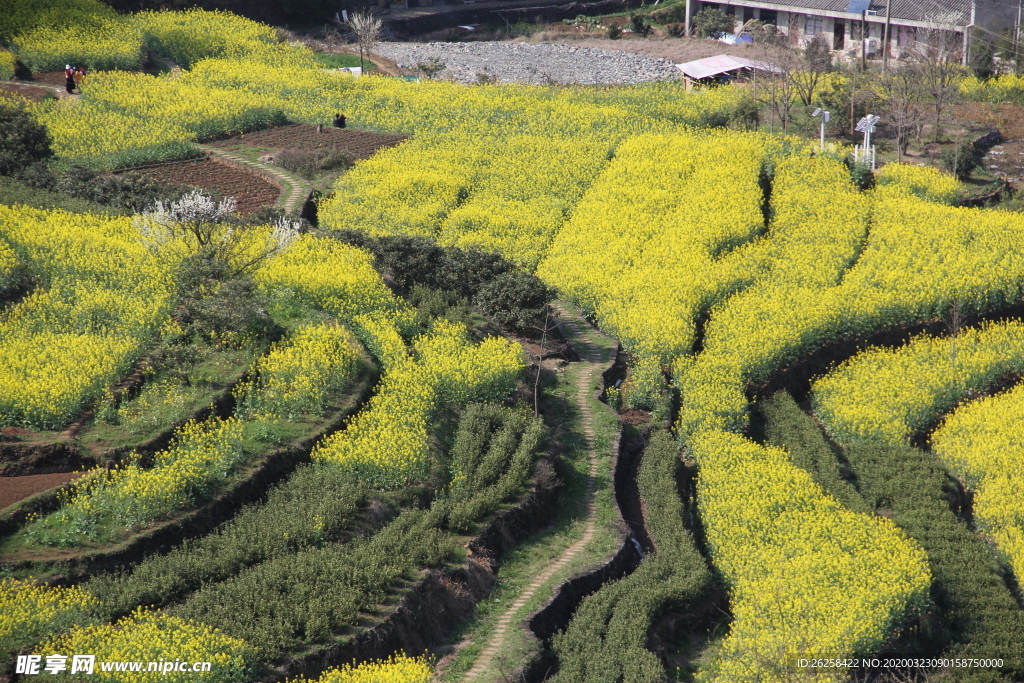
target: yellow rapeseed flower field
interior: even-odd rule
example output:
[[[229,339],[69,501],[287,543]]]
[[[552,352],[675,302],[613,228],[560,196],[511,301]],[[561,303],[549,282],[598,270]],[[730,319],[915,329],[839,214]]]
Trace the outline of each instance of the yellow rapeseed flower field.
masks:
[[[312,680],[305,678],[289,679],[287,683],[429,683],[432,677],[431,665],[422,657],[408,657],[403,654],[394,656],[386,660],[349,665],[325,671],[319,678]]]
[[[91,400],[128,369],[148,343],[150,336],[166,321],[175,289],[169,266],[141,246],[130,218],[111,219],[81,214],[0,206],[0,235],[38,284],[30,295],[8,310],[0,328],[0,425],[18,424],[34,428],[55,428],[67,423]]]
[[[932,436],[932,447],[952,471],[962,475],[970,488],[974,489],[973,510],[975,524],[994,540],[1017,576],[1024,574],[1024,446],[1020,438],[1020,426],[1024,420],[1024,387],[1017,386],[1010,391],[967,404],[948,416]]]
[[[141,608],[113,624],[78,627],[37,647],[39,654],[95,654],[97,664],[92,677],[100,681],[122,682],[129,679],[141,683],[169,682],[193,682],[200,678],[211,683],[248,683],[254,673],[254,650],[242,640],[225,635],[218,630],[202,624],[188,622],[161,612]],[[210,662],[208,673],[197,673],[190,670],[162,670],[164,661],[203,662]],[[127,674],[123,671],[102,671],[100,662],[141,662],[141,670]],[[81,674],[71,675],[70,670],[56,675],[46,674],[53,680],[81,680]],[[155,671],[148,666],[151,661],[159,665]]]
[[[467,341],[465,327],[439,321],[432,331],[414,340],[414,355],[402,357],[394,354],[376,394],[365,409],[353,418],[346,428],[318,444],[312,454],[313,459],[351,468],[376,487],[394,488],[424,476],[429,462],[428,423],[441,403],[457,404],[496,399],[509,394],[524,365],[522,350],[507,340],[491,337],[475,345]]]
[[[305,326],[297,330],[284,342],[279,343],[255,365],[256,379],[241,386],[237,392],[242,414],[254,417],[264,416],[291,419],[302,413],[320,414],[330,393],[344,387],[355,374],[358,355],[358,342],[349,330],[337,324],[316,324]]]
[[[1024,323],[1013,321],[964,330],[955,336],[944,337],[920,336],[900,348],[872,348],[858,354],[813,384],[812,402],[815,412],[824,423],[831,436],[841,443],[863,440],[877,440],[893,443],[908,443],[915,432],[933,422],[936,416],[950,409],[971,392],[982,390],[1007,373],[1024,371]]]
[[[37,585],[32,581],[4,577],[0,582],[0,656],[8,657],[22,648],[89,620],[88,612],[98,603],[95,598],[77,587],[66,588]]]

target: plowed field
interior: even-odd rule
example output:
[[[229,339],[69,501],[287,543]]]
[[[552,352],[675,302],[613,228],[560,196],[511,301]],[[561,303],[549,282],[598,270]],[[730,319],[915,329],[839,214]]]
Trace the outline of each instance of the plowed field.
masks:
[[[67,483],[85,474],[84,472],[69,472],[65,473],[54,473],[0,478],[0,509],[33,495]]]
[[[234,148],[239,145],[273,150],[290,149],[308,150],[333,149],[346,151],[355,159],[367,159],[380,149],[392,147],[405,140],[408,136],[397,134],[386,134],[354,129],[341,129],[325,126],[321,133],[317,133],[314,125],[298,123],[236,136],[210,144],[217,147]]]
[[[234,197],[238,204],[238,212],[244,215],[252,213],[265,206],[273,206],[281,191],[279,187],[260,175],[233,166],[208,159],[197,159],[132,170],[161,182],[214,189],[226,197]]]

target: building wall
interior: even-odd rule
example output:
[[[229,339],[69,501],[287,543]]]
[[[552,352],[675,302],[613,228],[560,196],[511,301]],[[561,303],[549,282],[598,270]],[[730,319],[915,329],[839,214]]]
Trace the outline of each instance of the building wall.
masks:
[[[763,21],[762,13],[769,13],[769,17],[782,32],[805,44],[815,35],[819,33],[824,36],[830,48],[836,50],[849,50],[860,46],[861,23],[860,19],[822,16],[801,12],[767,10],[747,6],[740,0],[731,2],[694,2],[693,12],[697,12],[706,7],[717,8],[736,17],[736,31],[747,16]],[[1017,0],[977,0],[976,24],[998,32],[1012,29],[1017,19]],[[926,29],[901,26],[899,19],[892,19],[890,29],[890,56],[899,57],[901,53],[909,49],[915,40],[922,36]],[[879,54],[883,53],[884,19],[876,15],[866,22],[868,36],[875,49],[868,49],[868,54]],[[839,39],[837,37],[837,25],[841,26]]]

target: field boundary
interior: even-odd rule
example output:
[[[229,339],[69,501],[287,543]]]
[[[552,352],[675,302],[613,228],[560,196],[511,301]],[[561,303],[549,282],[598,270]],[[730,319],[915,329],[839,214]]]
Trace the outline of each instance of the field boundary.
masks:
[[[565,482],[558,481],[549,486],[534,484],[533,489],[515,505],[492,516],[466,544],[468,555],[462,565],[440,570],[422,570],[418,579],[399,589],[402,596],[396,603],[385,608],[388,612],[378,624],[354,634],[351,638],[290,657],[260,681],[266,683],[297,675],[314,676],[332,666],[387,658],[399,650],[409,653],[428,649],[441,643],[456,626],[470,614],[478,602],[489,595],[495,584],[495,561],[517,543],[546,526]]]
[[[2,562],[0,566],[13,571],[61,571],[68,580],[76,580],[102,570],[118,568],[127,563],[138,562],[156,549],[173,547],[186,539],[204,535],[232,517],[239,508],[260,498],[268,489],[288,475],[300,464],[311,461],[310,452],[321,439],[345,428],[354,414],[363,407],[376,388],[380,375],[375,366],[368,365],[363,377],[341,409],[314,433],[292,443],[265,452],[254,465],[242,470],[242,476],[211,500],[196,508],[182,511],[170,520],[130,537],[126,540],[102,550],[88,551],[49,560],[16,560]],[[57,491],[64,489],[66,485],[33,496],[9,508],[4,524],[7,535],[23,524],[29,512],[48,503],[51,507],[57,502]]]
[[[585,497],[587,515],[582,536],[568,547],[535,578],[494,622],[494,630],[473,665],[462,677],[463,682],[476,681],[490,668],[512,626],[517,614],[557,572],[567,564],[589,544],[596,534],[599,511],[595,497],[597,490],[600,463],[597,453],[593,423],[593,414],[588,400],[593,392],[592,387],[595,380],[603,376],[602,367],[616,362],[614,355],[605,362],[602,351],[587,340],[578,325],[587,325],[578,314],[556,303],[553,307],[559,319],[558,325],[563,335],[575,349],[585,367],[580,373],[575,399],[580,411],[581,425],[587,451],[588,470]],[[612,450],[613,454],[617,453],[621,434],[620,428],[616,433]],[[613,494],[612,505],[621,520],[621,515]],[[592,330],[597,334],[605,335],[596,330]]]
[[[291,214],[296,213],[296,206],[300,211],[312,195],[313,189],[311,184],[279,168],[258,162],[254,162],[239,156],[208,145],[198,144],[199,148],[207,153],[211,160],[242,168],[265,177],[273,183],[281,187],[282,191],[276,203],[283,208],[285,212]]]

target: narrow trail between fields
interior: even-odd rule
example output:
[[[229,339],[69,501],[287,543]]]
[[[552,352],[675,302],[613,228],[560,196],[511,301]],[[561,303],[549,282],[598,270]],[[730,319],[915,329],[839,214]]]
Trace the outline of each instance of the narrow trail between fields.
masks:
[[[291,214],[299,212],[312,191],[312,186],[307,182],[275,166],[253,161],[211,146],[199,144],[198,147],[209,154],[224,160],[231,164],[244,166],[254,169],[271,176],[281,183],[282,191],[278,203],[286,213]]]
[[[593,392],[595,378],[610,361],[615,342],[589,326],[580,314],[556,303],[553,307],[559,319],[559,328],[581,358],[577,390],[575,399],[580,412],[582,429],[586,444],[589,467],[585,496],[587,515],[582,536],[534,578],[518,597],[496,621],[494,631],[470,670],[462,678],[462,682],[475,681],[492,668],[494,658],[501,647],[518,613],[553,575],[583,550],[594,537],[598,513],[594,495],[597,487],[598,459],[595,449],[590,396]],[[604,343],[594,344],[595,338]]]

